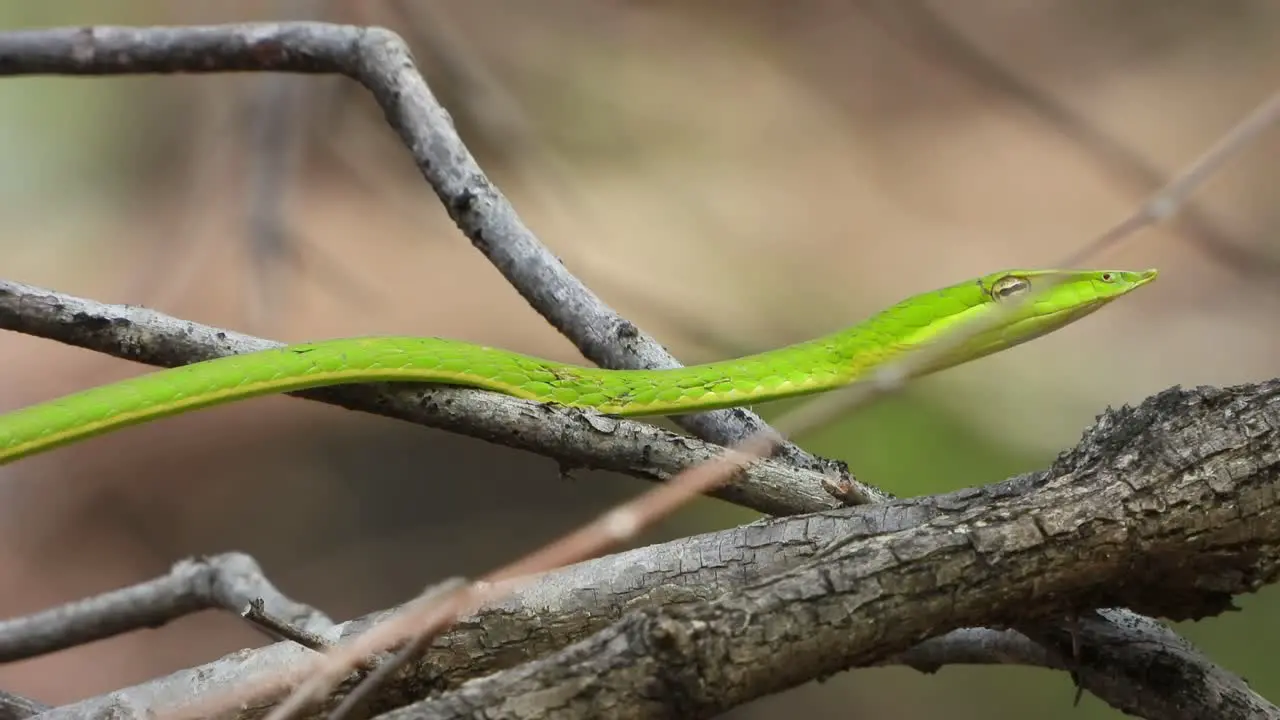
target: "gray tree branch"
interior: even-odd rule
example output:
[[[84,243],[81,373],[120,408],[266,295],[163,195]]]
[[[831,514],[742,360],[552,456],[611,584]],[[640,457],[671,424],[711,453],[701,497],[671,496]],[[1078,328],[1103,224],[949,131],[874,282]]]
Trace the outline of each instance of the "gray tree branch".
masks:
[[[383,29],[305,22],[178,27],[110,27],[58,28],[0,33],[0,75],[98,75],[256,71],[341,74],[360,83],[371,92],[419,168],[459,228],[539,314],[574,343],[588,360],[608,368],[667,368],[681,365],[657,341],[614,311],[565,268],[522,222],[509,201],[488,179],[458,135],[446,110],[440,105],[415,65],[410,50],[396,33]],[[744,408],[682,416],[675,420],[694,434],[716,444],[731,445],[768,428],[760,418]],[[844,463],[815,457],[791,443],[784,443],[774,455],[797,467],[851,478]],[[869,487],[863,491],[867,499],[883,499],[885,495]]]
[[[723,448],[641,422],[614,419],[571,409],[541,405],[491,393],[461,388],[424,388],[403,384],[382,384],[326,388],[299,392],[299,396],[442,429],[552,457],[563,466],[608,469],[659,482],[719,455]],[[223,356],[279,347],[279,343],[183,320],[141,307],[107,304],[0,279],[0,328],[45,338],[152,365],[171,367]],[[765,513],[782,515],[834,507],[839,504],[823,487],[824,474],[775,459],[755,462],[736,481],[718,490],[715,496]]]
[[[668,713],[709,712],[852,666],[903,664],[928,672],[951,663],[1009,663],[1072,670],[1082,686],[1113,706],[1147,718],[1280,718],[1280,710],[1253,692],[1243,680],[1207,660],[1168,627],[1119,606],[1180,618],[1221,612],[1234,595],[1273,581],[1280,548],[1280,452],[1280,380],[1241,388],[1167,391],[1135,408],[1109,412],[1050,469],[987,486],[927,497],[772,519],[611,555],[563,569],[460,622],[431,646],[423,660],[384,689],[379,710],[388,710],[427,690],[451,691],[419,710],[425,715],[473,709],[514,717],[498,698],[525,699],[532,713],[539,698],[561,697],[575,713],[600,716],[600,707],[586,702],[596,692],[631,709],[651,707],[627,694],[646,682],[691,681],[685,662],[695,655],[711,681],[729,683],[720,672],[738,667],[740,685],[709,685],[693,706],[657,709]],[[193,687],[204,693],[230,692],[266,677],[286,676],[299,648],[276,644],[55,711],[49,718],[84,717],[114,706],[180,714]],[[661,667],[632,655],[655,650],[647,633],[657,626],[689,629],[701,622],[710,629],[658,654]],[[252,697],[255,708],[278,702],[289,687],[285,682]],[[340,626],[343,637],[357,634],[387,615],[381,612]],[[579,692],[566,692],[568,664],[579,661]],[[780,678],[757,687],[769,664],[789,666]],[[975,626],[1030,628],[1035,642],[1016,630],[979,630]],[[614,675],[632,661],[642,664],[640,674]],[[546,696],[530,690],[545,680]],[[625,643],[612,651],[606,637]],[[312,714],[321,717],[339,698]]]
[[[906,530],[842,539],[787,571],[709,601],[687,604],[666,603],[631,612],[605,630],[555,653],[384,715],[387,720],[470,717],[503,718],[702,718],[845,669],[873,664],[929,638],[967,626],[1032,627],[1116,605],[1176,620],[1207,618],[1232,608],[1232,597],[1276,581],[1280,564],[1280,380],[1249,387],[1166,391],[1135,408],[1107,412],[1074,450],[1063,455],[1050,471],[1028,480],[1024,491],[997,497],[985,491],[954,499],[961,507]],[[1154,707],[1134,699],[1118,708],[1147,717],[1278,717],[1280,710],[1248,691],[1187,698],[1187,691],[1206,692],[1208,677],[1189,687],[1185,675],[1162,675],[1163,662],[1145,680],[1164,691]],[[1188,715],[1187,699],[1200,704]]]
[[[0,622],[0,663],[33,657],[84,644],[141,628],[158,626],[201,610],[221,608],[241,615],[251,603],[262,602],[261,611],[293,628],[312,633],[323,632],[333,627],[333,622],[317,610],[288,598],[268,580],[257,563],[247,555],[232,553],[214,557],[186,560],[176,564],[168,575],[145,583],[81,600],[31,615]]]

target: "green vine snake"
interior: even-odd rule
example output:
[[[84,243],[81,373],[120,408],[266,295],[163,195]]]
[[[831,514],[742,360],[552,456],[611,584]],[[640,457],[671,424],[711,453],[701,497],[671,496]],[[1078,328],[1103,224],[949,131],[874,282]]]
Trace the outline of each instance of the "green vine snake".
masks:
[[[613,416],[660,416],[751,404],[833,390],[865,376],[870,369],[924,344],[976,314],[1019,298],[997,322],[911,372],[914,378],[1001,351],[1063,327],[1155,279],[1157,271],[1006,270],[914,296],[834,334],[740,358],[678,368],[654,370],[615,370],[567,364],[451,339],[420,337],[348,338],[293,345],[180,366],[97,387],[0,415],[0,465],[130,425],[247,398],[329,385],[371,382],[411,382],[468,386],[535,401],[589,409]],[[1048,279],[1044,288],[1029,299],[1020,297]]]

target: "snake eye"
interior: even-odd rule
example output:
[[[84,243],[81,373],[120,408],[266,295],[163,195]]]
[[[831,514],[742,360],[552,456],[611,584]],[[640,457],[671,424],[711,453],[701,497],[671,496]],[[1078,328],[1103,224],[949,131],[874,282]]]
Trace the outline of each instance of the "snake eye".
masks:
[[[998,301],[1007,300],[1025,292],[1030,289],[1030,282],[1025,278],[1011,275],[1002,277],[993,283],[991,289],[991,294],[994,299]]]
[[[1115,279],[1115,274],[1111,272],[1103,272],[1100,277],[1101,281],[1105,283],[1112,283]]]

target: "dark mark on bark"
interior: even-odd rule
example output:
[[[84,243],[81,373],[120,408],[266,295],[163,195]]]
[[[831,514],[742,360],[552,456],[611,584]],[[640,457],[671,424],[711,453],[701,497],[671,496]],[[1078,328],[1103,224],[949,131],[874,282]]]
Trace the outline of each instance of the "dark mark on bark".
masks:
[[[81,329],[95,333],[104,331],[114,326],[127,326],[129,321],[122,319],[116,319],[99,316],[77,311],[72,318],[74,325]]]
[[[451,212],[456,218],[462,215],[470,213],[473,209],[477,196],[471,189],[464,189],[455,196],[449,198],[449,205]]]
[[[638,328],[634,324],[629,321],[624,319],[620,319],[615,330],[616,337],[621,340],[628,340],[637,338],[639,334]]]

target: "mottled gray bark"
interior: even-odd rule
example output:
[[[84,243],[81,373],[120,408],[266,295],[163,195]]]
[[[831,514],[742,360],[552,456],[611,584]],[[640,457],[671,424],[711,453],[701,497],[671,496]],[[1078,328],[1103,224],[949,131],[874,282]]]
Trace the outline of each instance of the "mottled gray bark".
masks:
[[[745,702],[850,668],[872,664],[930,637],[968,626],[1032,627],[1114,605],[1172,619],[1198,619],[1230,609],[1233,596],[1275,581],[1280,557],[1280,382],[1250,387],[1166,392],[1135,408],[1106,413],[1076,448],[1017,492],[978,490],[956,500],[946,513],[909,529],[843,539],[785,572],[711,600],[683,605],[667,603],[635,611],[593,636],[550,655],[385,715],[387,719],[475,717],[498,718],[707,718]],[[1278,711],[1223,673],[1212,677],[1151,673],[1144,680],[1158,684],[1163,697],[1153,705],[1136,696],[1112,704],[1145,717],[1272,717]],[[1236,691],[1222,695],[1223,680]]]
[[[1214,614],[1230,607],[1231,597],[1275,580],[1280,545],[1280,381],[1232,389],[1170,390],[1138,406],[1105,413],[1077,446],[1046,471],[937,496],[774,519],[621,553],[564,569],[463,621],[437,640],[424,660],[380,693],[384,711],[436,689],[446,693],[402,711],[412,717],[451,717],[480,710],[494,717],[599,717],[704,717],[772,692],[852,667],[901,662],[926,671],[951,662],[1031,664],[1072,670],[1082,686],[1116,707],[1146,718],[1280,718],[1280,710],[1250,690],[1243,680],[1208,661],[1168,628],[1133,611],[1180,619]],[[294,666],[302,650],[279,645],[235,656],[54,712],[49,717],[79,717],[113,705],[166,713],[190,701],[191,693],[226,692]],[[343,634],[359,633],[382,614],[341,626]],[[284,689],[258,694],[255,704],[271,705]]]

